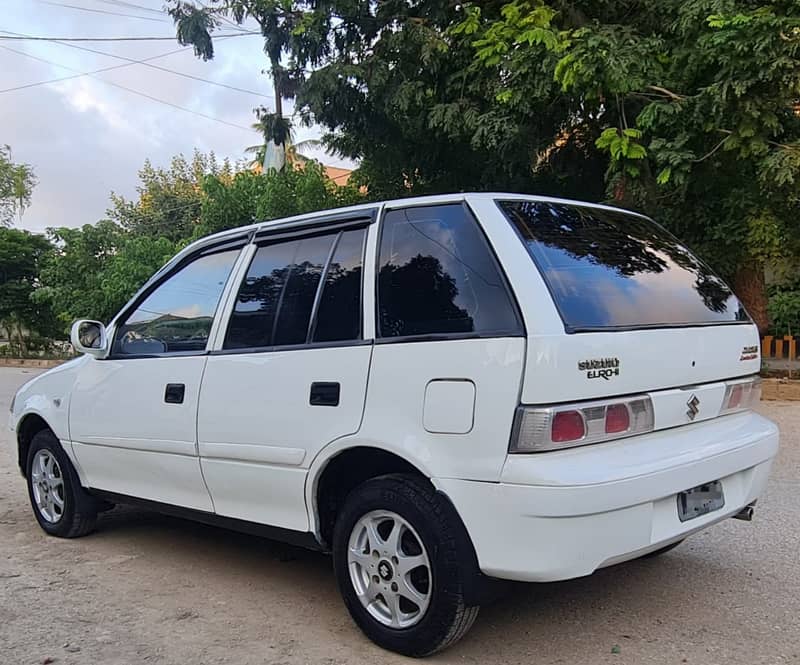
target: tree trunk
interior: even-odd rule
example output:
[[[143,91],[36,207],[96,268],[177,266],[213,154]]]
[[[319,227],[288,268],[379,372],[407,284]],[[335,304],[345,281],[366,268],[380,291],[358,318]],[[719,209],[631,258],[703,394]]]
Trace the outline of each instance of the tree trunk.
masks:
[[[21,321],[17,321],[17,329],[18,339],[20,347],[20,353],[21,357],[26,357],[28,350],[23,331],[23,326]]]
[[[763,264],[759,261],[752,259],[746,259],[739,266],[734,277],[734,291],[756,324],[761,335],[767,334],[769,325],[769,320],[767,308],[767,295]]]
[[[275,95],[275,113],[278,118],[283,118],[282,99],[282,92],[280,84],[280,63],[272,62],[274,97]],[[281,161],[279,170],[283,170],[286,166],[286,144],[276,144],[276,148],[283,153],[283,157]]]

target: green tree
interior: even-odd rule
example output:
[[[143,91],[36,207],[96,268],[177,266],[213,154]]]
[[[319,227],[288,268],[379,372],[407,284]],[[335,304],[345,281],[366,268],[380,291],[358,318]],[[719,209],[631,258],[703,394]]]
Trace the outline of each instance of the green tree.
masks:
[[[30,205],[32,192],[37,182],[32,168],[26,164],[16,164],[11,159],[11,151],[9,145],[0,146],[0,225],[8,225],[17,214],[21,223],[23,212]]]
[[[55,250],[43,260],[40,275],[42,285],[35,295],[38,302],[52,308],[65,331],[76,318],[91,318],[108,322],[156,270],[191,240],[212,233],[263,220],[355,203],[363,198],[356,188],[338,186],[327,177],[320,163],[308,161],[303,167],[259,174],[246,170],[233,174],[230,166],[217,168],[210,165],[211,159],[196,155],[191,165],[179,156],[166,171],[145,164],[138,200],[130,202],[115,198],[116,220],[109,219],[77,229],[65,228],[49,229]]]
[[[0,227],[0,324],[9,340],[15,340],[23,352],[26,350],[28,336],[34,332],[44,334],[52,333],[52,319],[47,307],[34,299],[34,294],[40,286],[39,279],[40,266],[51,250],[50,242],[43,236],[14,229]]]
[[[202,211],[202,223],[198,230],[198,235],[204,235],[250,223],[354,204],[363,201],[363,195],[354,186],[340,186],[328,179],[320,163],[309,160],[299,167],[277,172],[257,173],[250,171],[241,171],[230,180],[214,176],[207,177],[203,187],[204,197]]]
[[[88,318],[108,322],[153,273],[165,263],[176,252],[176,245],[167,238],[138,234],[124,229],[110,220],[103,220],[94,225],[85,225],[80,228],[57,228],[48,230],[56,249],[44,260],[40,274],[42,286],[36,294],[38,302],[49,304],[65,331],[77,318]]]
[[[137,199],[132,201],[111,193],[112,208],[108,211],[109,219],[135,235],[149,237],[164,237],[173,242],[192,237],[199,223],[202,203],[202,184],[205,177],[211,175],[224,179],[232,177],[233,167],[226,159],[221,165],[213,153],[205,154],[195,151],[190,161],[182,155],[174,156],[168,168],[155,168],[148,159],[139,173],[140,184],[137,188]]]
[[[281,170],[286,162],[286,150],[290,136],[291,123],[283,114],[283,100],[294,96],[297,83],[302,80],[303,70],[284,66],[283,58],[292,44],[297,42],[295,30],[303,14],[301,7],[309,3],[294,2],[290,0],[210,0],[207,6],[200,6],[181,0],[167,0],[167,8],[176,25],[178,42],[182,45],[192,45],[196,55],[206,61],[214,58],[213,32],[223,23],[237,26],[252,18],[259,26],[264,40],[264,51],[268,58],[274,96],[275,111],[271,112],[263,107],[256,108],[257,128],[265,138],[265,144],[270,142],[275,146],[277,170]]]
[[[564,117],[564,134],[597,135],[594,146],[609,160],[605,178],[608,199],[644,210],[667,223],[729,279],[763,332],[768,326],[764,277],[764,263],[791,265],[800,252],[797,221],[800,217],[800,19],[795,1],[749,2],[738,0],[702,0],[625,3],[624,13],[617,5],[600,2],[569,4],[517,0],[504,5],[500,17],[487,15],[480,4],[466,5],[458,32],[472,35],[475,58],[504,85],[496,97],[498,104],[532,116],[540,109],[543,81],[557,81],[564,96],[574,100],[572,112]]]
[[[592,145],[599,132],[588,126],[582,132],[565,132],[570,116],[580,112],[579,100],[563,94],[554,80],[546,62],[538,62],[528,73],[536,78],[536,102],[531,104],[498,104],[497,98],[506,88],[507,80],[475,60],[474,29],[462,29],[466,13],[448,2],[401,3],[393,2],[374,3],[331,0],[317,3],[299,19],[290,53],[296,67],[312,68],[297,89],[297,108],[306,122],[318,122],[328,129],[326,143],[340,154],[361,162],[354,181],[367,185],[371,197],[379,198],[463,190],[508,190],[599,198],[603,192],[602,176],[606,160]],[[481,20],[499,19],[505,2],[482,2]],[[549,50],[537,42],[550,32],[543,30],[525,47],[547,55]],[[536,18],[537,27],[546,25],[547,15]]]

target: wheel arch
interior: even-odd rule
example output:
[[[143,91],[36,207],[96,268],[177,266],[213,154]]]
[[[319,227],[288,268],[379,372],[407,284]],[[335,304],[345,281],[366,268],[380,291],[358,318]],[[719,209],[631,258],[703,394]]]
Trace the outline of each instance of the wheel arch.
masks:
[[[323,546],[329,546],[332,533],[332,519],[335,515],[336,507],[341,504],[352,489],[368,479],[387,474],[408,473],[421,477],[432,484],[430,475],[422,464],[411,460],[397,451],[372,442],[362,441],[353,441],[346,443],[332,444],[315,459],[309,471],[306,487],[306,499],[309,515],[309,523],[315,536]]]
[[[41,431],[48,430],[55,434],[54,430],[45,419],[38,412],[29,412],[22,417],[18,423],[16,428],[17,436],[17,444],[18,464],[21,474],[26,478],[26,472],[28,453],[31,443],[35,435]]]

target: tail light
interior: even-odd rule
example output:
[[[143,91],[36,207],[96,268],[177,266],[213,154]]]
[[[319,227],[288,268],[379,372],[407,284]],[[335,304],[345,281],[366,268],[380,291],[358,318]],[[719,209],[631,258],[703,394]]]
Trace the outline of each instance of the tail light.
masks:
[[[752,409],[757,405],[761,397],[761,380],[759,376],[755,376],[740,380],[734,380],[726,382],[726,391],[724,397],[721,411],[721,415]]]
[[[509,449],[510,453],[523,453],[549,451],[603,442],[653,431],[654,423],[653,405],[649,396],[639,396],[548,407],[519,407]]]
[[[573,410],[559,412],[554,415],[551,427],[551,439],[555,442],[563,442],[576,441],[582,439],[586,433],[584,418],[580,411]]]

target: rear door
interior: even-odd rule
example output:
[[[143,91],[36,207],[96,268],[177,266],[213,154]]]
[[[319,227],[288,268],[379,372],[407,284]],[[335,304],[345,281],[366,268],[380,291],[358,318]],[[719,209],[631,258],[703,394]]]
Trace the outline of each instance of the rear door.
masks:
[[[241,282],[229,306],[229,321],[206,365],[198,413],[198,444],[203,472],[218,514],[295,530],[309,530],[304,490],[308,466],[325,444],[358,430],[362,416],[373,341],[362,338],[363,257],[369,220],[363,217],[327,220],[324,227],[257,237]]]

